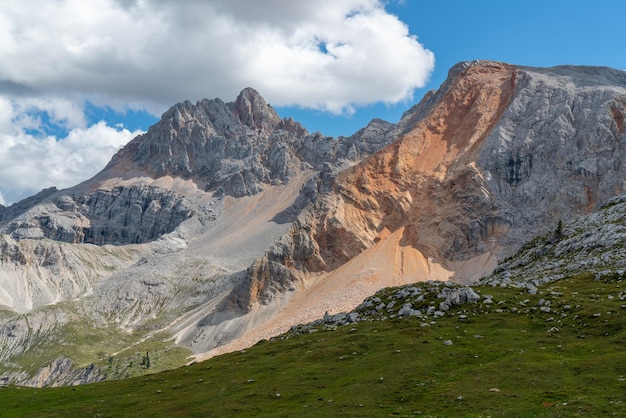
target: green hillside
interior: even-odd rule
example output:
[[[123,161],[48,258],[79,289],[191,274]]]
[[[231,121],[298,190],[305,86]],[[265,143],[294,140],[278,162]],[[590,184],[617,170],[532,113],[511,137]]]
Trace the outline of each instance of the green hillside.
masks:
[[[1,417],[218,416],[481,416],[501,417],[524,416],[626,416],[626,282],[622,276],[612,273],[601,277],[588,273],[569,277],[539,287],[535,295],[515,287],[475,286],[474,290],[482,297],[478,302],[452,306],[444,315],[436,317],[412,316],[398,317],[393,309],[367,314],[361,306],[361,321],[344,326],[321,324],[261,343],[245,351],[233,353],[175,370],[124,380],[72,387],[37,389],[10,387],[0,388]],[[438,306],[437,289],[451,286],[428,282],[420,287],[423,306]],[[375,295],[388,307],[393,299],[396,308],[407,301],[395,299],[402,289],[386,289]]]

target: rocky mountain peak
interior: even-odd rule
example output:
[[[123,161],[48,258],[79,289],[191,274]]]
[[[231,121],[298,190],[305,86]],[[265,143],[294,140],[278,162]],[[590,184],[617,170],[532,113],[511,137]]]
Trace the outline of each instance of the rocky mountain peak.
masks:
[[[232,105],[233,112],[243,124],[254,130],[258,130],[267,134],[272,132],[280,123],[281,119],[271,106],[269,105],[257,91],[249,87],[242,90]]]
[[[282,120],[255,90],[248,88],[243,90],[234,102],[226,103],[219,99],[204,99],[194,104],[188,101],[176,105],[164,113],[160,121],[149,129],[147,133],[136,138],[117,154],[106,169],[113,170],[115,175],[121,171],[142,172],[153,178],[169,176],[193,180],[201,188],[208,191],[220,189],[224,193],[239,196],[258,193],[264,184],[270,183],[274,178],[273,173],[289,171],[293,173],[293,167],[289,169],[271,166],[273,164],[289,164],[295,161],[291,158],[270,161],[267,157],[270,149],[280,143],[289,148],[303,139],[309,133],[293,120]]]
[[[309,170],[320,170],[324,164],[338,165],[342,161],[357,161],[390,142],[393,136],[384,133],[391,130],[392,125],[382,121],[374,121],[370,131],[360,131],[351,137],[335,139],[323,136],[319,133],[311,134],[297,122],[290,118],[281,119],[275,111],[256,90],[247,87],[238,96],[234,102],[226,103],[219,99],[204,99],[195,104],[187,101],[175,105],[164,113],[160,121],[149,129],[147,133],[132,140],[128,145],[118,152],[106,169],[97,177],[102,180],[128,171],[132,176],[140,173],[155,178],[166,176],[179,177],[194,181],[201,189],[238,197],[257,194],[267,185],[287,182],[298,173]]]

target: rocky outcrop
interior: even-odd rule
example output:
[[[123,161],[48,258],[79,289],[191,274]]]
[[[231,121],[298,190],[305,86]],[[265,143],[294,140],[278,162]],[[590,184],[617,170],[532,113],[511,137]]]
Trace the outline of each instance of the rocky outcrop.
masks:
[[[526,243],[517,253],[503,261],[494,272],[494,274],[482,280],[483,284],[498,286],[514,286],[536,291],[536,287],[548,283],[579,274],[622,277],[626,272],[626,249],[623,244],[626,239],[626,195],[620,195],[606,201],[598,210],[569,222],[558,222],[547,232]]]
[[[61,334],[65,334],[65,345],[74,345],[71,336],[63,333],[63,328],[73,321],[77,323],[78,319],[69,313],[57,310],[49,310],[45,312],[40,312],[27,317],[23,315],[13,316],[2,315],[2,324],[0,324],[0,361],[3,367],[0,371],[0,385],[13,384],[36,387],[91,383],[103,380],[103,375],[99,373],[95,366],[79,367],[75,366],[70,358],[63,356],[57,357],[48,364],[40,364],[34,363],[28,366],[35,369],[35,373],[28,373],[21,369],[15,362],[24,353],[38,353],[38,357],[42,359],[48,358],[49,353],[44,352],[46,347]]]
[[[84,368],[75,368],[70,358],[61,356],[53,361],[51,364],[39,370],[36,375],[26,381],[19,383],[23,385],[34,387],[53,387],[94,383],[103,381],[105,378],[93,364]]]
[[[11,220],[19,216],[27,210],[40,203],[58,191],[55,187],[53,187],[44,189],[38,193],[19,202],[13,204],[8,207],[0,206],[0,225],[8,220]]]
[[[44,238],[71,243],[91,243],[99,245],[110,244],[120,245],[149,242],[173,230],[183,221],[191,216],[193,212],[185,198],[176,193],[158,188],[137,186],[133,187],[117,187],[110,190],[100,189],[88,194],[74,196],[63,195],[30,209],[1,228],[0,233],[8,234],[15,240]]]
[[[347,313],[343,312],[332,315],[326,312],[323,317],[306,324],[299,324],[290,328],[288,332],[280,336],[281,339],[291,338],[295,335],[312,333],[322,327],[328,330],[333,330],[340,326],[355,325],[360,322],[367,321],[379,321],[397,317],[415,317],[422,321],[420,327],[429,327],[435,324],[436,320],[444,316],[453,307],[480,303],[481,297],[472,287],[464,287],[448,282],[429,281],[418,285],[410,284],[396,288],[384,289],[367,298],[353,310]],[[487,294],[482,304],[491,304],[493,299]],[[460,314],[459,319],[463,321],[467,319],[466,315]]]
[[[165,234],[173,231],[176,227],[193,214],[193,210],[189,202],[182,196],[176,193],[158,188],[157,187],[117,187],[111,190],[98,190],[91,194],[79,196],[75,204],[75,208],[89,219],[89,226],[83,230],[84,237],[83,242],[100,245],[107,244],[121,244],[150,242]],[[68,199],[64,203],[70,208],[73,202]]]
[[[50,364],[38,370],[34,376],[30,376],[28,373],[20,372],[13,373],[9,372],[0,373],[0,386],[9,384],[23,386],[40,388],[43,387],[54,387],[87,384],[104,381],[105,377],[93,364],[83,368],[75,368],[70,358],[62,356],[56,359]]]

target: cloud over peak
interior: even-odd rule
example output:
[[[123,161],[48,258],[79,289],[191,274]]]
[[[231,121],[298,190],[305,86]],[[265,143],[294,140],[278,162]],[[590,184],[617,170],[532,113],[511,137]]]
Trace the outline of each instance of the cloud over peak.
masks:
[[[292,105],[342,112],[354,105],[383,101],[393,103],[410,98],[413,90],[425,84],[434,64],[433,54],[422,46],[404,23],[386,11],[382,2],[375,0],[360,0],[301,2],[278,0],[249,1],[229,0],[170,2],[159,0],[61,0],[53,2],[29,0],[3,2],[0,9],[0,50],[5,62],[0,68],[0,82],[22,88],[24,92],[53,93],[76,93],[105,102],[116,100],[162,108],[185,99],[197,100],[206,96],[232,98],[245,86],[254,86],[272,103],[279,106]]]

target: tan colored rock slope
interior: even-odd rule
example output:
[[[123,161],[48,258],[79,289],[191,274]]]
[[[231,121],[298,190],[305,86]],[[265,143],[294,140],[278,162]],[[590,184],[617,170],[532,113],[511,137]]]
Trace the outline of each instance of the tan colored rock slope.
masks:
[[[476,255],[471,248],[472,243],[463,241],[460,225],[470,224],[472,220],[489,215],[490,203],[481,176],[475,165],[477,151],[500,118],[510,102],[515,82],[515,73],[509,65],[492,63],[488,65],[470,67],[461,73],[426,117],[415,124],[397,141],[351,169],[344,171],[337,180],[337,192],[341,195],[346,221],[341,224],[364,241],[373,240],[384,227],[392,232],[404,227],[401,243],[405,246],[413,246],[432,258],[442,255],[449,259],[462,259]],[[481,205],[469,207],[466,200],[471,195]]]

